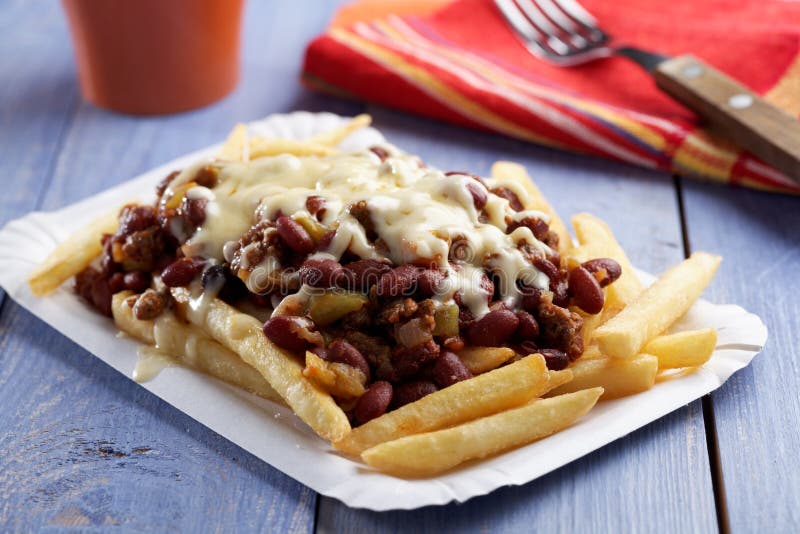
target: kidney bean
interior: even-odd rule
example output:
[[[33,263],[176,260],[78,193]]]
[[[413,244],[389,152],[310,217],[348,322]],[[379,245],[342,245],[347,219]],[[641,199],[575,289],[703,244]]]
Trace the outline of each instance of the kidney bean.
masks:
[[[393,397],[393,387],[389,382],[383,381],[377,381],[370,385],[366,392],[358,399],[354,409],[354,413],[356,421],[359,425],[367,422],[385,413],[392,401]]]
[[[317,248],[319,251],[323,251],[327,250],[336,234],[336,230],[330,230],[321,236],[318,241]]]
[[[507,227],[506,232],[509,234],[518,228],[522,227],[526,227],[530,229],[536,239],[543,241],[549,230],[548,224],[541,219],[534,217],[527,217],[519,221],[512,221]]]
[[[326,348],[319,346],[315,346],[308,349],[308,350],[324,360],[330,360],[327,349]]]
[[[320,260],[310,259],[303,263],[298,272],[301,282],[312,287],[321,288],[329,288],[339,286],[346,282],[346,274],[343,268],[337,261],[330,259],[324,259]]]
[[[364,374],[369,384],[371,376],[369,364],[366,359],[357,348],[346,341],[342,340],[335,340],[328,346],[327,351],[328,361],[343,363],[360,370]]]
[[[427,363],[434,360],[438,357],[440,349],[439,345],[432,340],[411,347],[404,347],[400,346],[396,347],[391,359],[392,366],[400,378],[409,377],[417,374],[422,366]]]
[[[152,226],[156,225],[156,217],[155,210],[151,206],[139,205],[128,205],[122,208],[119,217],[119,225],[117,233],[119,235],[126,236],[138,231],[144,230]]]
[[[516,194],[511,190],[507,188],[503,187],[498,187],[490,190],[491,192],[496,195],[509,201],[509,205],[513,210],[518,211],[524,209],[524,207]]]
[[[309,329],[314,325],[311,321],[303,317],[291,316],[276,316],[269,319],[264,323],[263,330],[264,334],[274,343],[278,346],[289,351],[301,353],[312,345],[305,337],[301,335],[303,329]]]
[[[198,227],[202,225],[206,217],[205,209],[208,201],[206,199],[199,198],[195,199],[185,199],[183,208],[184,218],[187,223],[192,227]]]
[[[177,260],[166,267],[161,274],[161,278],[165,285],[169,287],[180,287],[188,285],[195,277],[201,274],[205,266],[205,260],[198,258],[188,258],[184,257]]]
[[[433,382],[421,380],[417,380],[400,384],[394,387],[393,403],[393,407],[397,408],[420,399],[439,390]]]
[[[314,242],[304,227],[292,218],[285,216],[280,216],[276,222],[276,226],[278,234],[287,247],[299,254],[309,254],[315,249]]]
[[[523,341],[535,339],[539,334],[539,327],[538,323],[533,315],[525,311],[518,311],[516,315],[519,321],[519,324],[515,333],[515,337]]]
[[[519,325],[519,320],[515,313],[506,309],[500,309],[491,311],[470,325],[467,331],[467,335],[471,344],[479,346],[489,346],[496,347],[501,345],[515,332]]]
[[[552,287],[554,281],[557,281],[559,278],[559,271],[558,267],[548,260],[542,257],[536,256],[532,261],[533,265],[539,270],[545,274],[549,279]]]
[[[101,277],[96,277],[91,284],[91,301],[96,309],[103,314],[110,317],[112,314],[111,308],[112,294],[109,287],[108,279]]]
[[[453,384],[472,377],[471,373],[457,355],[448,351],[444,351],[437,358],[433,367],[433,377],[438,386],[443,387],[447,387]]]
[[[150,285],[151,278],[149,273],[142,271],[132,271],[124,274],[123,282],[124,288],[138,293],[147,289]]]
[[[372,286],[378,283],[381,277],[392,269],[390,264],[376,260],[370,259],[364,259],[348,263],[345,267],[348,277],[348,281],[350,285],[347,289],[365,292]]]
[[[124,289],[127,289],[124,280],[125,274],[121,272],[117,272],[112,274],[108,280],[108,284],[110,292],[114,294]]]
[[[582,263],[581,266],[591,273],[599,283],[600,287],[604,287],[614,282],[621,276],[622,270],[620,264],[616,261],[610,258],[597,258]]]
[[[487,202],[488,198],[488,194],[485,188],[479,184],[474,181],[471,181],[466,184],[466,188],[472,197],[474,206],[478,211],[484,208]]]
[[[540,349],[534,352],[541,354],[544,357],[547,368],[550,370],[556,371],[564,369],[568,366],[570,360],[566,353],[555,349]]]
[[[133,307],[133,313],[136,318],[140,320],[150,320],[156,318],[163,310],[165,305],[165,301],[164,297],[152,289],[148,289],[138,297]]]
[[[109,235],[109,238],[104,240],[100,263],[101,271],[105,274],[110,274],[119,270],[119,265],[113,260],[112,249],[114,240],[113,236]]]
[[[600,285],[597,280],[586,268],[579,266],[571,271],[569,277],[569,294],[576,305],[587,313],[592,314],[598,313],[602,310],[604,302],[604,295]]]
[[[376,292],[379,297],[391,297],[406,296],[412,294],[416,286],[420,271],[418,267],[410,264],[406,264],[395,268],[381,276],[377,284]]]
[[[438,290],[445,278],[443,273],[437,269],[425,269],[420,272],[417,282],[417,290],[421,297],[429,297],[436,294]]]
[[[196,173],[193,179],[194,182],[203,187],[212,188],[217,185],[218,177],[218,169],[212,166],[208,165],[199,169]]]
[[[323,217],[327,209],[326,206],[326,201],[323,197],[316,195],[312,195],[307,197],[305,205],[309,213],[317,218],[317,220],[321,220]]]
[[[525,340],[514,347],[515,352],[523,355],[527,355],[538,352],[538,346],[536,342],[532,340]]]

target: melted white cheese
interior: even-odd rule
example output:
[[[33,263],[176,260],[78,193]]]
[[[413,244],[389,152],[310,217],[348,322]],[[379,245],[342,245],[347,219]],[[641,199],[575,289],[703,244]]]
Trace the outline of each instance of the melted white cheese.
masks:
[[[522,241],[545,254],[551,252],[547,246],[536,239],[528,228],[522,227],[506,235],[506,221],[531,216],[549,220],[546,214],[533,211],[515,213],[504,198],[489,193],[483,216],[475,207],[467,183],[478,183],[466,175],[446,175],[438,170],[421,166],[417,158],[393,151],[391,157],[382,163],[368,150],[325,157],[301,157],[283,155],[244,162],[214,162],[220,169],[218,184],[212,190],[196,186],[188,191],[191,196],[208,200],[205,223],[187,242],[189,252],[217,260],[230,259],[232,246],[253,224],[264,219],[274,219],[278,213],[285,215],[307,214],[306,199],[312,195],[323,197],[326,202],[322,224],[337,231],[328,250],[315,256],[338,259],[348,250],[361,258],[388,259],[398,265],[408,263],[435,264],[448,274],[448,291],[437,298],[445,300],[461,290],[463,301],[477,317],[486,312],[486,296],[477,282],[482,269],[490,270],[500,278],[500,292],[505,301],[515,301],[519,296],[515,281],[521,276],[540,289],[547,289],[547,276],[532,267],[516,246]],[[384,245],[380,249],[368,241],[363,227],[346,211],[352,203],[363,200],[367,202],[374,228]],[[198,168],[209,163],[204,161],[184,171],[169,187],[173,190],[192,179]],[[451,246],[461,247],[459,261],[465,268],[456,271],[447,262]],[[502,183],[516,192],[524,202],[527,196],[521,188]],[[278,268],[274,259],[264,259],[270,271]]]

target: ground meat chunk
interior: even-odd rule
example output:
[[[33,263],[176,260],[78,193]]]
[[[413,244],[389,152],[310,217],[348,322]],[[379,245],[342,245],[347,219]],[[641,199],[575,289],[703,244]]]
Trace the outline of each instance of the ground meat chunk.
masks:
[[[349,213],[361,224],[365,231],[365,235],[369,241],[374,241],[379,237],[375,230],[368,205],[365,200],[361,200],[353,203],[349,208]]]
[[[539,345],[563,351],[573,360],[579,358],[583,351],[583,342],[581,334],[582,318],[577,314],[553,304],[551,298],[543,297],[538,306],[536,316],[540,329]]]
[[[386,304],[378,315],[379,322],[387,324],[397,324],[402,320],[410,318],[417,312],[419,306],[417,302],[410,298],[405,298],[392,301]]]
[[[343,337],[352,345],[366,358],[378,379],[393,381],[397,381],[397,375],[391,362],[391,350],[387,342],[378,336],[373,336],[354,330],[343,332]]]

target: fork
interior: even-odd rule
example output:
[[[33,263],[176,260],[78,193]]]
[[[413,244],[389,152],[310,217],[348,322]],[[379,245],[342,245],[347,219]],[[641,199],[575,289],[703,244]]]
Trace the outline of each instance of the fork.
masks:
[[[691,55],[672,57],[624,45],[614,45],[610,36],[598,24],[594,17],[573,0],[494,0],[495,4],[527,49],[536,56],[558,66],[568,67],[615,55],[623,56],[635,62],[652,74],[658,88],[700,116],[711,130],[723,136],[775,167],[796,183],[800,183],[800,121],[764,100],[755,93],[720,71]]]

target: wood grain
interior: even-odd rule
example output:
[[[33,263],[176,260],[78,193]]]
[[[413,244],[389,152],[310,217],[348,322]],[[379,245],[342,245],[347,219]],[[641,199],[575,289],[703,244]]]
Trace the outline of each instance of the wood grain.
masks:
[[[700,402],[696,402],[584,458],[522,487],[504,489],[464,503],[407,512],[376,513],[352,509],[330,498],[321,498],[317,530],[321,532],[401,532],[411,529],[424,532],[625,532],[638,529],[671,532],[717,532],[717,527]],[[638,267],[657,272],[683,259],[680,222],[672,180],[662,175],[617,164],[557,152],[486,134],[480,134],[372,107],[375,124],[398,146],[421,155],[427,162],[445,170],[466,170],[486,175],[495,159],[510,159],[524,164],[562,217],[581,211],[594,212],[607,220]]]
[[[776,532],[793,532],[800,523],[800,478],[796,474],[800,448],[798,425],[800,418],[800,361],[797,357],[800,326],[800,305],[797,276],[800,269],[800,199],[739,189],[722,188],[700,183],[685,183],[685,206],[689,240],[693,249],[704,249],[721,253],[725,258],[717,277],[707,292],[711,300],[739,304],[762,318],[769,328],[769,338],[763,352],[746,368],[736,374],[712,395],[721,464],[721,472],[731,532],[753,532],[766,529]]]
[[[658,87],[696,113],[705,120],[710,128],[721,136],[773,165],[796,183],[800,183],[800,121],[770,103],[735,80],[706,63],[690,55],[670,59],[660,64],[653,73]]]
[[[308,533],[314,526],[316,494],[240,449],[143,390],[9,301],[0,311],[0,406],[0,498],[0,531],[27,531],[70,526],[102,529],[114,524],[136,531],[270,530]],[[36,207],[57,208],[104,189],[181,154],[218,141],[237,120],[248,120],[297,107],[354,114],[362,108],[304,92],[296,81],[303,44],[322,28],[334,6],[318,0],[307,13],[295,9],[285,2],[247,4],[242,84],[230,97],[205,109],[168,117],[133,118],[105,112],[77,101],[68,38],[57,0],[45,2],[17,2],[0,7],[4,31],[0,33],[0,64],[5,72],[16,71],[20,78],[0,87],[3,97],[1,170],[16,181],[10,195],[0,198],[0,217],[4,221]]]

